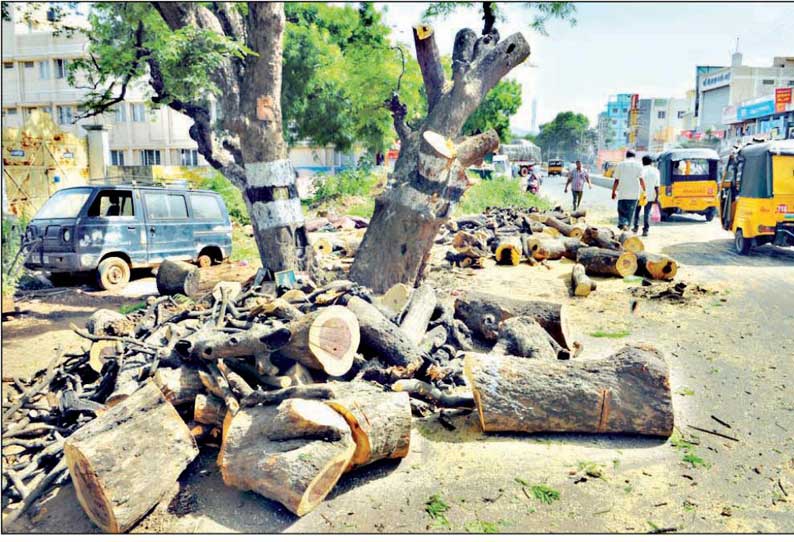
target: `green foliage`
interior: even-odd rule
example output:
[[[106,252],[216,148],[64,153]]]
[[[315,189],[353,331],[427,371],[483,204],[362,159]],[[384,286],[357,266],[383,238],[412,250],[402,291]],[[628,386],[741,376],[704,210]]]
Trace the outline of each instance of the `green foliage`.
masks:
[[[1,249],[2,283],[2,295],[7,296],[13,295],[16,290],[18,282],[23,273],[23,266],[21,261],[17,260],[14,269],[10,269],[20,249],[22,242],[22,234],[25,230],[27,225],[27,219],[23,218],[19,219],[15,217],[5,216],[2,219],[2,245]]]
[[[127,304],[122,304],[119,308],[118,312],[123,315],[127,315],[142,309],[146,308],[147,305],[145,301],[140,302]]]
[[[592,478],[596,478],[605,479],[604,465],[593,462],[587,461],[579,461],[577,468],[577,472],[581,472],[587,476]]]
[[[702,458],[693,452],[688,452],[683,455],[682,461],[691,465],[696,468],[699,467],[709,467],[708,463]]]
[[[528,27],[542,35],[548,35],[547,28],[547,23],[554,19],[568,21],[572,26],[577,23],[575,16],[576,8],[572,2],[525,2],[521,3],[533,13]],[[434,2],[429,4],[423,14],[423,20],[430,20],[437,17],[447,17],[460,8],[470,8],[475,6],[475,2]],[[504,21],[505,17],[498,3],[491,1],[491,7],[498,21]]]
[[[430,517],[434,520],[436,525],[450,528],[451,526],[445,514],[450,508],[450,507],[439,494],[433,494],[425,504],[425,510]]]
[[[534,497],[543,503],[548,505],[555,501],[560,499],[560,492],[544,484],[537,485],[534,485],[529,488]]]
[[[670,437],[668,441],[673,448],[679,449],[685,451],[690,450],[696,446],[696,444],[690,441],[686,440],[684,436],[678,428],[674,428],[673,432]]]
[[[231,218],[235,220],[238,224],[245,225],[250,224],[250,219],[247,208],[242,196],[240,190],[221,174],[213,171],[213,175],[202,180],[196,183],[196,188],[215,191],[220,195],[223,200]]]
[[[243,232],[242,228],[233,228],[232,235],[232,245],[233,247],[231,259],[234,261],[240,261],[245,260],[255,265],[260,261],[260,255],[254,238],[247,235]]]
[[[353,168],[344,170],[334,175],[319,175],[315,177],[316,192],[312,200],[312,204],[323,202],[348,196],[370,196],[373,189],[379,180],[378,175],[369,168]]]
[[[568,111],[559,113],[552,121],[540,126],[540,132],[535,141],[545,152],[558,153],[560,158],[568,159],[581,158],[586,154],[588,147],[594,137],[594,131],[589,128],[589,120],[584,114]]]
[[[502,143],[510,143],[512,136],[510,129],[510,118],[517,112],[521,105],[521,85],[516,80],[502,80],[490,90],[479,106],[466,122],[462,129],[463,135],[471,135],[484,132],[490,129],[496,129]]]
[[[478,519],[473,521],[465,522],[464,527],[465,531],[469,533],[480,533],[493,534],[501,532],[501,528],[507,524],[503,521],[493,522],[485,521]]]
[[[590,336],[597,338],[605,338],[616,339],[623,338],[630,335],[632,333],[628,330],[607,331],[599,329],[597,331],[590,333]]]
[[[477,214],[484,212],[487,207],[517,207],[521,208],[536,207],[540,209],[550,209],[550,203],[542,197],[530,193],[522,189],[519,179],[509,179],[502,177],[497,177],[491,180],[484,180],[467,190],[456,210],[457,215]]]

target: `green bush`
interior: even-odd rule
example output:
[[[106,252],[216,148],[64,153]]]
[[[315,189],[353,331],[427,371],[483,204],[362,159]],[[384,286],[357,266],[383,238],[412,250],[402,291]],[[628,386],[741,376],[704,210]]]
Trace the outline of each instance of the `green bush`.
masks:
[[[319,175],[315,177],[316,191],[310,203],[314,205],[349,196],[370,196],[372,191],[379,181],[379,175],[367,166],[344,170],[334,175]]]
[[[220,195],[224,202],[231,218],[235,220],[238,224],[245,225],[250,224],[250,219],[247,208],[240,190],[236,187],[226,178],[218,172],[214,172],[213,176],[204,179],[198,182],[196,188],[215,191]]]
[[[17,261],[14,269],[12,271],[11,267],[20,248],[22,239],[21,234],[25,231],[27,220],[23,218],[19,219],[15,217],[3,217],[2,222],[2,295],[13,295],[16,289],[19,279],[23,272],[23,262]]]
[[[547,209],[551,206],[549,201],[540,196],[532,194],[522,189],[518,179],[510,179],[503,177],[497,177],[491,180],[483,180],[468,190],[464,195],[460,204],[457,208],[455,214],[459,215],[478,214],[484,212],[487,207],[518,207],[522,208],[535,207],[542,209]]]

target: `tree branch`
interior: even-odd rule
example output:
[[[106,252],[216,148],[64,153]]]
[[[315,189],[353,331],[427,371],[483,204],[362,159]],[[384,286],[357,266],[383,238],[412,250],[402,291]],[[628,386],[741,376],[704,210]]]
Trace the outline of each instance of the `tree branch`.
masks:
[[[476,59],[474,64],[466,76],[466,80],[475,83],[480,87],[481,97],[485,96],[489,90],[514,68],[523,62],[530,55],[530,46],[521,33],[515,33]]]
[[[491,129],[487,132],[466,138],[462,143],[456,146],[457,158],[461,165],[465,168],[469,166],[481,163],[485,155],[498,149],[500,142],[499,136],[495,130]]]
[[[490,34],[494,27],[496,19],[493,2],[482,2],[483,10],[483,14],[484,26],[482,31],[482,35],[486,35]]]
[[[478,38],[475,32],[468,28],[459,30],[456,35],[453,48],[452,62],[453,80],[456,84],[459,82],[468,70],[474,57],[474,46]]]
[[[383,104],[391,111],[395,130],[400,140],[404,141],[410,136],[412,132],[405,121],[405,119],[407,112],[407,107],[399,101],[399,96],[396,92],[392,94],[392,98]]]
[[[428,101],[428,113],[432,110],[438,102],[443,92],[445,78],[438,49],[435,40],[432,27],[428,25],[421,25],[413,27],[413,33],[417,59],[420,66]]]

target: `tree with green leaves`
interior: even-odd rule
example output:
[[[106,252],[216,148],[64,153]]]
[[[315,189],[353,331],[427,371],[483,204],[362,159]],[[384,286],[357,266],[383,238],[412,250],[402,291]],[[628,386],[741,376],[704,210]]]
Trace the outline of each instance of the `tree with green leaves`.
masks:
[[[466,135],[475,135],[491,129],[496,131],[502,143],[511,143],[512,133],[510,129],[510,119],[517,112],[521,105],[521,85],[517,81],[506,80],[500,82],[492,89],[488,93],[480,105],[465,123],[461,132]]]
[[[547,155],[556,154],[561,158],[570,159],[580,159],[589,154],[589,149],[596,134],[589,126],[589,120],[584,114],[567,111],[558,113],[552,121],[540,126],[540,131],[535,141]]]

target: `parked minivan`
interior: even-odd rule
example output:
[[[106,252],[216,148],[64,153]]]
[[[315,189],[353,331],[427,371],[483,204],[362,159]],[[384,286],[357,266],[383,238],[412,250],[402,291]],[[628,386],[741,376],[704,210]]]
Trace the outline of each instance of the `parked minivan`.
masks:
[[[104,289],[118,288],[129,282],[131,269],[157,267],[165,258],[192,261],[203,267],[221,262],[231,255],[231,222],[226,208],[220,196],[213,191],[188,189],[186,184],[159,184],[155,182],[123,181],[117,184],[106,180],[98,184],[61,189],[53,194],[30,222],[26,232],[26,241],[38,240],[25,261],[26,268],[48,270],[54,280],[79,272],[95,272],[98,285]]]

